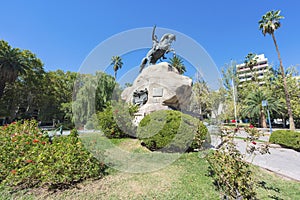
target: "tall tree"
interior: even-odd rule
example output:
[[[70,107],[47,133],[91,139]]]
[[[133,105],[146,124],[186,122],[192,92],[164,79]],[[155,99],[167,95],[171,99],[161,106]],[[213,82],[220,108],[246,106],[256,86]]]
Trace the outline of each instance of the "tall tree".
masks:
[[[190,106],[191,111],[199,114],[203,117],[209,115],[211,112],[211,105],[210,92],[207,83],[202,79],[197,79],[195,83],[193,83],[192,90],[192,96]]]
[[[114,77],[116,80],[117,72],[118,70],[122,68],[123,64],[122,59],[120,56],[113,56],[111,59],[111,65],[113,66],[114,72]]]
[[[242,109],[241,110],[242,115],[245,117],[255,118],[259,118],[260,122],[260,124],[263,128],[267,128],[266,121],[266,110],[262,105],[262,101],[266,100],[268,103],[268,108],[272,115],[274,113],[279,113],[283,110],[282,102],[281,102],[275,98],[274,98],[267,93],[262,91],[263,90],[259,89],[250,93],[249,93],[245,100],[244,100]]]
[[[223,92],[224,94],[223,108],[227,112],[224,112],[222,116],[224,120],[234,119],[235,118],[235,114],[236,112],[238,118],[239,114],[240,100],[242,96],[242,91],[240,87],[237,86],[241,83],[239,83],[239,79],[236,68],[236,62],[231,60],[230,64],[226,64],[222,69],[222,82],[223,88],[220,89],[220,92]]]
[[[96,75],[84,74],[79,74],[75,84],[74,96],[72,106],[73,121],[77,127],[81,127],[87,123],[93,116],[97,111],[103,111],[109,104],[111,100],[117,98],[114,97],[115,93],[119,93],[118,86],[113,77],[102,72],[96,72]]]
[[[36,58],[34,54],[33,54],[27,50],[21,50],[18,48],[14,48],[9,45],[6,41],[0,40],[0,99],[3,95],[3,93],[5,88],[8,83],[12,83],[16,80],[19,75],[24,74],[25,74],[27,69],[29,69],[32,62],[41,62],[40,60]]]
[[[244,58],[246,58],[244,62],[247,68],[248,66],[252,72],[254,66],[257,65],[257,55],[254,53],[248,53],[248,55]]]
[[[186,68],[184,64],[183,63],[182,57],[181,59],[179,56],[174,55],[174,57],[170,59],[170,64],[175,68],[178,70],[179,74],[184,74],[182,73],[186,72]]]
[[[278,11],[270,11],[263,15],[261,20],[259,22],[259,28],[262,32],[265,37],[266,33],[271,35],[275,46],[280,64],[280,68],[283,79],[284,88],[285,92],[286,105],[288,110],[289,119],[290,127],[291,130],[295,130],[295,126],[291,107],[291,104],[289,92],[287,87],[287,83],[280,53],[277,42],[275,36],[275,30],[277,30],[281,25],[280,20],[284,18],[284,17],[280,15],[281,10],[276,10]]]

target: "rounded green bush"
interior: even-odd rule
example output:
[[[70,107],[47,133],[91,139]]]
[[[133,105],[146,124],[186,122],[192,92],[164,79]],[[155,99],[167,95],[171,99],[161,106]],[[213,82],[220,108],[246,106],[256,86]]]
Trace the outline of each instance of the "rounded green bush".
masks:
[[[147,148],[153,151],[157,150],[167,152],[182,152],[187,150],[190,151],[201,148],[203,142],[208,140],[208,131],[201,121],[188,115],[182,113],[178,111],[168,110],[160,110],[162,111],[157,111],[145,116],[138,126],[137,136]]]
[[[300,151],[300,132],[293,131],[289,130],[276,130],[278,131],[274,131],[271,135],[269,141],[271,143],[279,144],[285,147],[290,148],[295,150]]]

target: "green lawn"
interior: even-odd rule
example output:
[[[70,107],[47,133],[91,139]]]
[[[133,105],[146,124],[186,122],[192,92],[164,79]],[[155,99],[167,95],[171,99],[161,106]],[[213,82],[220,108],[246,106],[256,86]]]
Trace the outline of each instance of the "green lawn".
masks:
[[[44,190],[40,188],[11,194],[4,188],[0,188],[0,199],[181,199],[219,199],[219,194],[215,189],[212,183],[212,179],[206,175],[207,173],[208,163],[203,159],[205,152],[199,153],[188,153],[184,154],[171,164],[159,170],[146,173],[126,173],[110,168],[107,170],[108,174],[103,179],[97,180],[89,180],[79,184],[74,188],[62,191],[50,192]],[[284,179],[269,172],[262,170],[257,167],[253,166],[254,173],[256,178],[258,199],[300,199],[300,182],[293,181]],[[116,146],[124,151],[142,153],[151,153],[139,144],[138,140],[130,139],[112,140],[108,141],[99,135],[91,134],[81,136],[88,146],[95,152],[105,149],[108,151],[112,149]],[[162,157],[169,155],[161,153]]]

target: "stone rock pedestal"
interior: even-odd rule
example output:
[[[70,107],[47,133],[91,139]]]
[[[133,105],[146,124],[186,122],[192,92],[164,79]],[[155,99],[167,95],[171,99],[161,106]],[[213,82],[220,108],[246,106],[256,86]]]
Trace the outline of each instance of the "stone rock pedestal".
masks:
[[[158,64],[149,66],[143,70],[135,80],[132,86],[127,88],[122,92],[121,97],[124,101],[132,103],[133,101],[133,93],[137,90],[148,90],[148,99],[145,104],[140,106],[140,107],[136,121],[137,125],[141,119],[146,115],[152,112],[159,110],[166,110],[170,109],[175,110],[180,110],[185,109],[189,106],[190,102],[190,98],[192,93],[192,80],[188,77],[179,74],[177,70],[169,64],[164,62]]]

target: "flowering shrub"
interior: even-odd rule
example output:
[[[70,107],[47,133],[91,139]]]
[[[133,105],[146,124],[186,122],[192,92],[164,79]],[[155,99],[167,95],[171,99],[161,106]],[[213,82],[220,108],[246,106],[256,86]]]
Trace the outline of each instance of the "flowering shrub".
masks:
[[[52,141],[50,141],[48,135],[43,133],[40,129],[37,128],[37,123],[34,121],[26,121],[23,123],[19,122],[3,127],[0,131],[0,184],[2,184],[19,188],[25,188],[43,185],[52,188],[64,187],[87,178],[96,177],[100,177],[103,173],[105,166],[97,160],[85,149],[77,135],[76,131],[74,131],[68,136],[55,137]]]
[[[247,138],[243,139],[246,144],[246,153],[244,156],[236,147],[234,140],[236,134],[240,132],[240,128],[229,129],[224,127],[221,131],[221,141],[220,145],[218,145],[216,150],[208,155],[206,158],[210,165],[209,169],[209,173],[214,179],[214,183],[219,191],[222,193],[222,198],[227,199],[256,199],[256,193],[254,189],[254,183],[252,175],[248,162],[246,162],[246,154],[252,156],[252,162],[257,152],[264,154],[269,153],[269,144],[267,143],[256,142],[262,134],[259,130],[254,127],[255,126],[250,125],[249,127],[244,127]]]

